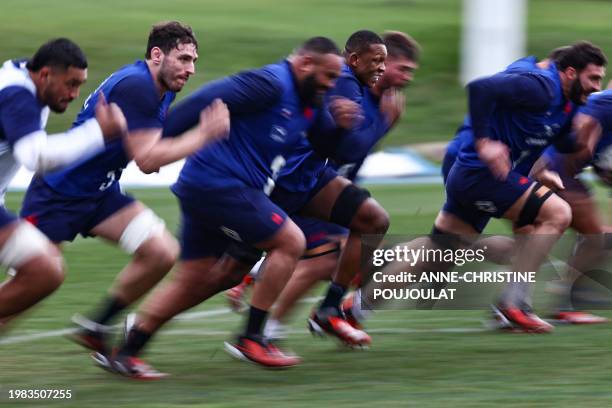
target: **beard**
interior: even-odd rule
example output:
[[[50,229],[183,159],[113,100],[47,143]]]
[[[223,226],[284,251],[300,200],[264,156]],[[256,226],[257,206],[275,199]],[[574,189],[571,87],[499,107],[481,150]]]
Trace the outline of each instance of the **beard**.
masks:
[[[300,98],[305,104],[310,105],[317,107],[321,106],[323,104],[324,96],[318,92],[320,89],[320,87],[316,80],[314,73],[304,78],[298,89]]]
[[[157,78],[159,83],[166,89],[172,92],[180,92],[185,84],[181,85],[175,84],[173,80],[174,76],[166,66],[163,61]]]
[[[584,89],[579,79],[578,78],[573,81],[570,87],[569,92],[569,100],[576,105],[584,105],[586,102],[586,97],[584,101],[583,99],[584,93]]]
[[[69,103],[63,103],[58,100],[56,100],[54,96],[52,91],[48,91],[43,94],[43,98],[45,105],[47,105],[52,112],[57,113],[64,113],[67,109]]]
[[[67,105],[62,105],[53,103],[48,105],[49,108],[52,112],[60,114],[65,112],[67,109]]]

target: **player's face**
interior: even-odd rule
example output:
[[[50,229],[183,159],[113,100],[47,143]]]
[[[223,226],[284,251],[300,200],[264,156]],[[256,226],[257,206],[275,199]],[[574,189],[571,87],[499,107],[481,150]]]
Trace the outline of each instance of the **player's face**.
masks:
[[[339,77],[342,65],[342,58],[334,54],[327,54],[317,57],[313,62],[310,74],[306,75],[302,81],[300,88],[301,97],[305,103],[315,106],[319,106],[323,103],[325,95],[335,84],[336,79]]]
[[[54,112],[59,113],[63,113],[71,102],[79,96],[80,86],[87,80],[87,69],[82,69],[74,67],[69,67],[65,70],[60,68],[43,67],[41,70],[41,75],[44,79],[44,87],[41,91],[41,100]]]
[[[588,97],[591,93],[600,91],[602,87],[602,82],[605,75],[605,67],[593,64],[588,64],[583,70],[578,71],[574,74],[575,78],[571,81],[568,97],[572,102],[578,105],[582,105],[586,103]]]
[[[372,44],[367,51],[360,54],[352,54],[349,58],[349,62],[355,74],[361,82],[371,87],[378,81],[385,71],[385,61],[387,54],[386,46],[383,44]]]
[[[403,57],[388,57],[385,63],[386,68],[382,78],[386,87],[403,88],[409,84],[413,80],[416,69],[418,69],[418,64],[410,59]]]
[[[167,89],[173,92],[180,92],[191,75],[195,74],[195,63],[198,58],[197,50],[194,44],[188,44],[179,44],[167,54],[163,55],[158,76],[159,83],[163,85]]]

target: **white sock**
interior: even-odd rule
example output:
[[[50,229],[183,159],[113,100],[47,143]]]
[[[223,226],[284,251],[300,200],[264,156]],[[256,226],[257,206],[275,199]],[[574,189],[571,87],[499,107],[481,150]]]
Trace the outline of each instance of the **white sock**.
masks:
[[[530,294],[531,284],[528,282],[509,282],[506,286],[502,295],[502,300],[505,305],[511,305],[515,307],[521,307],[525,305],[531,306],[531,292]]]
[[[260,269],[265,259],[265,257],[262,257],[253,267],[249,273],[249,275],[256,279],[260,271]]]
[[[285,325],[278,320],[274,319],[268,319],[264,328],[264,336],[269,339],[281,339],[286,338],[286,329]]]
[[[366,307],[362,307],[362,297],[361,288],[358,288],[355,292],[353,296],[353,303],[351,309],[353,315],[359,322],[365,321],[369,317],[372,312],[373,311]]]

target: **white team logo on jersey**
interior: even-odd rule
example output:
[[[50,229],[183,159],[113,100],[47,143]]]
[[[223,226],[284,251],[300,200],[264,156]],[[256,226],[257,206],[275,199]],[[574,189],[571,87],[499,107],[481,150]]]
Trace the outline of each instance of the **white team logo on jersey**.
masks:
[[[352,172],[356,165],[355,163],[349,163],[341,166],[337,171],[337,173],[341,176],[346,177],[348,176],[350,172]]]
[[[288,133],[286,129],[281,126],[277,125],[273,125],[271,130],[270,137],[274,140],[280,143],[284,143],[287,135]]]
[[[481,211],[487,212],[489,213],[493,213],[497,212],[497,208],[496,207],[492,201],[477,201],[473,204]]]
[[[1,141],[0,144],[0,155],[10,151],[10,146],[8,142],[9,141]]]
[[[220,228],[222,232],[228,236],[229,237],[237,241],[242,242],[242,240],[240,236],[236,231],[224,226],[221,226]]]

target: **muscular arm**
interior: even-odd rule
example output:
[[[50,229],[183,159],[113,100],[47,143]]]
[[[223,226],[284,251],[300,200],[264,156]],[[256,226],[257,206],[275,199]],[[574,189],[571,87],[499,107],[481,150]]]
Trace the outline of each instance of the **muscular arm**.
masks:
[[[199,89],[184,100],[171,110],[164,126],[163,133],[164,137],[180,135],[198,124],[201,111],[211,104],[215,99],[219,99],[227,105],[231,115],[247,114],[262,110],[272,105],[281,97],[282,87],[279,80],[263,69],[259,70],[248,71],[212,82]]]
[[[29,170],[37,172],[46,172],[71,163],[81,158],[86,157],[102,149],[105,145],[101,130],[95,119],[90,119],[82,125],[63,133],[49,135],[43,130],[36,131],[21,138],[13,145],[13,152],[16,159]]]
[[[501,180],[505,180],[511,168],[509,147],[502,141],[490,139],[493,134],[492,120],[495,110],[499,108],[512,109],[540,112],[545,110],[550,104],[553,96],[549,80],[539,75],[526,73],[522,74],[509,74],[503,73],[471,82],[468,86],[468,101],[475,142],[475,146],[479,159],[486,164],[494,176]]]
[[[242,113],[260,109],[280,95],[280,87],[271,76],[260,70],[245,72],[207,85],[190,96],[169,113],[163,128],[159,115],[159,101],[150,96],[137,93],[132,83],[122,83],[116,89],[117,94],[113,99],[122,100],[127,110],[126,115],[130,132],[126,140],[126,146],[131,156],[142,171],[146,173],[158,171],[160,167],[186,157],[209,143],[226,134],[229,127],[227,107],[220,102],[214,103],[215,99],[222,99],[230,104],[233,113]]]
[[[476,139],[491,137],[492,133],[491,119],[496,108],[502,108],[533,111],[544,111],[550,105],[553,96],[548,81],[544,78],[535,74],[497,74],[490,77],[476,80],[468,84],[468,98],[469,108],[474,135]]]
[[[593,157],[597,144],[600,140],[602,129],[599,121],[592,116],[584,113],[578,113],[573,120],[573,135],[565,137],[570,140],[560,144],[557,143],[547,148],[533,166],[530,172],[530,176],[536,178],[551,167],[551,163],[557,163],[556,166],[564,175],[572,177],[580,173],[587,164]],[[568,150],[570,143],[573,147]]]
[[[199,126],[194,127],[178,136],[161,138],[161,130],[155,132],[148,130],[132,132],[128,137],[127,143],[138,147],[132,147],[134,159],[140,169],[146,173],[158,172],[160,167],[184,158],[220,137],[226,135],[229,129],[229,114],[225,105],[218,101],[202,112]]]
[[[573,130],[566,132],[566,136],[554,143],[556,151],[554,154],[560,155],[559,159],[563,164],[564,171],[568,174],[573,176],[581,172],[586,165],[592,160],[603,132],[603,126],[607,126],[609,120],[607,113],[609,109],[609,103],[604,99],[603,101],[591,100],[587,106],[582,108],[581,112],[577,113],[572,122],[571,126]]]
[[[330,95],[331,101],[330,106],[323,110],[319,116],[309,135],[309,139],[315,151],[324,157],[328,157],[340,163],[356,162],[362,160],[373,146],[376,141],[389,130],[391,125],[384,116],[374,112],[374,117],[366,112],[361,112],[352,123],[352,127],[345,129],[339,128],[335,120],[334,103],[338,102],[338,98],[350,101],[356,105],[360,111],[362,110],[363,92],[361,84],[354,77],[342,77]]]
[[[567,158],[569,163],[571,163],[574,171],[573,173],[577,173],[592,159],[601,136],[602,132],[602,127],[598,119],[586,113],[578,113],[573,121],[573,127],[574,131],[569,136],[570,143],[565,142],[567,146],[554,144],[558,151],[562,153],[569,153]]]
[[[343,133],[338,139],[338,143],[330,157],[340,163],[344,163],[360,161],[366,155],[373,146],[372,142],[377,140],[390,130],[391,124],[385,115],[378,115],[378,112],[372,112],[374,117],[367,112],[363,112],[364,118],[351,129]],[[333,93],[338,97],[344,97],[362,106],[363,96],[363,90],[361,85],[354,77],[347,80],[339,80],[337,85]]]
[[[208,113],[200,117],[203,110],[209,108],[215,99],[219,99],[226,103],[232,114],[250,113],[268,106],[276,101],[280,95],[281,89],[280,84],[270,77],[259,71],[250,71],[214,82],[203,87],[180,103],[170,112],[163,129],[143,129],[131,132],[127,140],[128,145],[135,161],[141,170],[146,173],[158,171],[160,167],[186,157],[215,140],[220,126],[225,127],[219,123],[223,114],[219,112],[219,108],[209,109]]]
[[[11,146],[16,160],[31,171],[42,172],[52,170],[94,153],[104,147],[104,139],[100,127],[95,119],[90,119],[82,125],[63,133],[48,135],[41,125],[41,110],[35,97],[25,88],[14,87],[4,89],[0,101],[0,122],[4,135]]]

